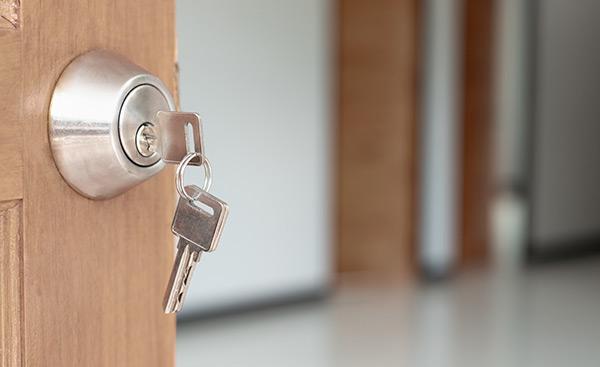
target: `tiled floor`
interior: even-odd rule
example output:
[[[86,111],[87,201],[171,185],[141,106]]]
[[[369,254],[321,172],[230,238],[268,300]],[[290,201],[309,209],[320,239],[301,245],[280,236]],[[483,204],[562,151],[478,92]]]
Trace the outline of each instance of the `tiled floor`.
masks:
[[[178,332],[177,366],[301,366],[306,367],[335,366],[541,366],[600,366],[600,258],[533,267],[523,272],[517,267],[500,271],[474,271],[447,282],[434,284],[377,285],[346,285],[327,301],[181,325]]]

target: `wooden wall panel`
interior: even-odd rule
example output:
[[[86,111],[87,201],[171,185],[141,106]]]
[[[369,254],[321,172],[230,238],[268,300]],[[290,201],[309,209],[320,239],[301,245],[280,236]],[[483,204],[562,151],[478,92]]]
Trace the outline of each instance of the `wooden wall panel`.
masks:
[[[339,76],[338,205],[339,209],[338,270],[342,272],[368,271],[373,272],[403,272],[408,269],[414,241],[415,211],[415,145],[417,100],[416,93],[418,17],[419,0],[379,0],[373,1],[339,0]]]
[[[22,127],[20,118],[22,102],[21,45],[21,34],[18,28],[19,1],[0,0],[0,94],[2,98],[0,104],[0,168],[2,173],[0,177],[0,367],[21,367],[23,363],[22,355],[23,347],[22,321],[23,317],[22,303],[23,299],[22,278],[22,200],[22,192],[23,165],[22,158]]]
[[[4,30],[0,28],[0,95],[2,96],[0,122],[0,168],[2,172],[0,176],[0,201],[22,198],[22,127],[20,119],[21,103],[21,53],[20,32],[14,29]]]
[[[490,213],[493,188],[492,175],[492,143],[493,117],[492,104],[493,76],[492,72],[494,53],[494,0],[467,0],[465,3],[464,54],[463,153],[462,191],[461,250],[460,259],[463,265],[486,261],[490,244]]]
[[[16,201],[0,202],[0,367],[22,367],[22,362],[22,277],[22,243],[21,239],[22,217],[21,213],[22,201]]]

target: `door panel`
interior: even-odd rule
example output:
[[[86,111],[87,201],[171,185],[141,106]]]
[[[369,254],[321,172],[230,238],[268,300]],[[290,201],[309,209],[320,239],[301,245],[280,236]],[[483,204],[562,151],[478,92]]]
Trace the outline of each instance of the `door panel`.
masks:
[[[2,101],[3,119],[0,126],[1,152],[4,176],[0,178],[1,200],[22,199],[22,215],[19,209],[21,202],[3,203],[2,220],[2,284],[13,282],[18,289],[5,298],[4,286],[2,294],[3,365],[20,366],[19,353],[27,366],[172,366],[174,362],[175,318],[163,314],[161,306],[164,288],[170,269],[173,252],[170,219],[174,206],[173,172],[168,169],[143,184],[116,198],[104,201],[94,201],[81,197],[63,181],[53,162],[48,140],[48,107],[53,87],[62,70],[73,58],[90,49],[105,48],[122,54],[161,78],[173,91],[176,75],[174,13],[174,1],[149,0],[130,2],[112,0],[80,2],[64,1],[32,1],[21,3],[19,28],[0,31],[0,49],[7,52],[11,63],[0,65],[0,92],[10,91],[9,98]],[[6,337],[16,322],[21,325],[14,330],[22,334]],[[5,323],[7,309],[18,316]],[[4,347],[9,344],[9,356],[5,358]],[[16,224],[21,214],[23,221],[20,227]],[[14,234],[15,228],[20,228],[21,236]],[[3,266],[8,260],[13,266]]]
[[[21,320],[22,309],[21,304],[22,294],[21,279],[22,267],[21,236],[21,200],[0,202],[0,310],[0,366],[21,366],[21,349],[22,345]]]
[[[419,26],[418,20],[419,2],[414,0],[368,2],[353,0],[343,0],[338,3],[339,31],[339,82],[338,199],[339,210],[338,227],[338,272],[370,271],[405,275],[410,272],[415,240],[416,182],[416,120],[417,94],[416,85]]]
[[[492,115],[493,87],[492,83],[493,73],[494,41],[494,10],[496,5],[494,0],[466,0],[464,5],[463,82],[462,121],[462,165],[461,220],[460,261],[462,266],[487,261],[490,235],[489,217],[492,193],[492,161],[491,142],[493,126]]]
[[[0,166],[2,170],[0,177],[0,199],[5,200],[18,199],[22,198],[22,157],[21,153],[22,137],[22,128],[19,120],[21,95],[21,46],[20,32],[13,28],[5,29],[0,28],[0,54],[2,58],[0,64],[0,94],[2,98],[1,107],[2,115],[0,119]]]

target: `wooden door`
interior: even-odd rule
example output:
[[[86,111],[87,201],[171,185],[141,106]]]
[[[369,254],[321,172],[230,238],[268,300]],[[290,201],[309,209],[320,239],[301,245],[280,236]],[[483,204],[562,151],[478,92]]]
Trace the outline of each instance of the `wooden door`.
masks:
[[[419,0],[379,1],[341,0],[338,4],[339,29],[338,82],[338,166],[338,271],[384,273],[403,276],[410,273],[415,244],[417,176],[417,109],[418,105],[417,80],[418,72]]]
[[[462,163],[460,223],[460,265],[465,266],[482,263],[488,260],[491,236],[490,217],[493,194],[493,158],[491,145],[493,129],[493,73],[495,50],[495,20],[494,11],[497,5],[496,0],[465,0],[464,5],[463,79],[462,128]]]
[[[101,48],[117,51],[161,78],[175,93],[176,80],[174,0],[96,0],[82,1],[0,0],[0,168],[0,366],[174,366],[175,318],[164,314],[161,307],[164,288],[170,269],[173,251],[169,227],[174,205],[173,173],[167,170],[121,196],[106,201],[93,201],[80,196],[64,182],[54,164],[48,141],[48,107],[53,87],[62,70],[73,58],[90,49]]]

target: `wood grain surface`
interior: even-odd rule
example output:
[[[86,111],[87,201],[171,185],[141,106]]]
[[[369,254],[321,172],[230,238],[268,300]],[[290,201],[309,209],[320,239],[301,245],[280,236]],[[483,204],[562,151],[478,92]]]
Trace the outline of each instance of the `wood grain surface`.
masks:
[[[492,145],[493,113],[492,109],[494,40],[494,10],[496,5],[494,0],[467,0],[465,4],[464,27],[464,81],[462,167],[462,190],[460,258],[462,266],[486,261],[490,251],[490,217],[493,189],[493,166]]]
[[[20,0],[0,0],[0,29],[6,29],[13,30],[19,28],[20,22]]]
[[[15,201],[0,202],[0,311],[0,367],[22,367],[22,303],[23,299],[22,280],[22,243],[21,239],[22,211],[22,203],[19,199]]]
[[[22,150],[22,126],[20,118],[21,108],[21,88],[22,84],[21,75],[21,35],[19,31],[0,29],[0,53],[1,57],[0,66],[0,94],[2,98],[0,103],[2,112],[0,116],[0,167],[2,171],[0,175],[0,201],[3,201],[22,198],[22,177],[23,173]]]
[[[170,222],[174,207],[173,171],[169,169],[119,197],[104,201],[94,201],[81,197],[63,181],[54,164],[48,142],[48,107],[53,87],[62,70],[75,57],[88,50],[102,48],[118,52],[160,77],[172,90],[175,86],[175,49],[174,0],[150,0],[128,1],[109,0],[75,1],[60,0],[54,1],[31,0],[21,3],[19,29],[0,31],[0,51],[10,50],[0,66],[0,90],[3,94],[0,128],[0,162],[4,171],[0,180],[1,200],[22,198],[22,214],[10,214],[10,218],[21,215],[22,264],[19,279],[22,285],[22,301],[13,297],[2,303],[2,336],[9,330],[4,321],[6,311],[18,307],[21,336],[9,338],[11,348],[20,348],[21,362],[15,356],[3,357],[3,366],[170,366],[174,366],[175,317],[163,314],[161,307],[164,288],[169,274],[173,252]],[[13,237],[3,234],[2,254]],[[1,271],[3,283],[8,269],[3,266]]]
[[[378,0],[374,1],[342,0],[338,4],[339,30],[339,75],[338,208],[338,271],[346,272],[404,273],[410,268],[415,224],[415,145],[417,99],[416,82],[417,76],[418,0]]]

